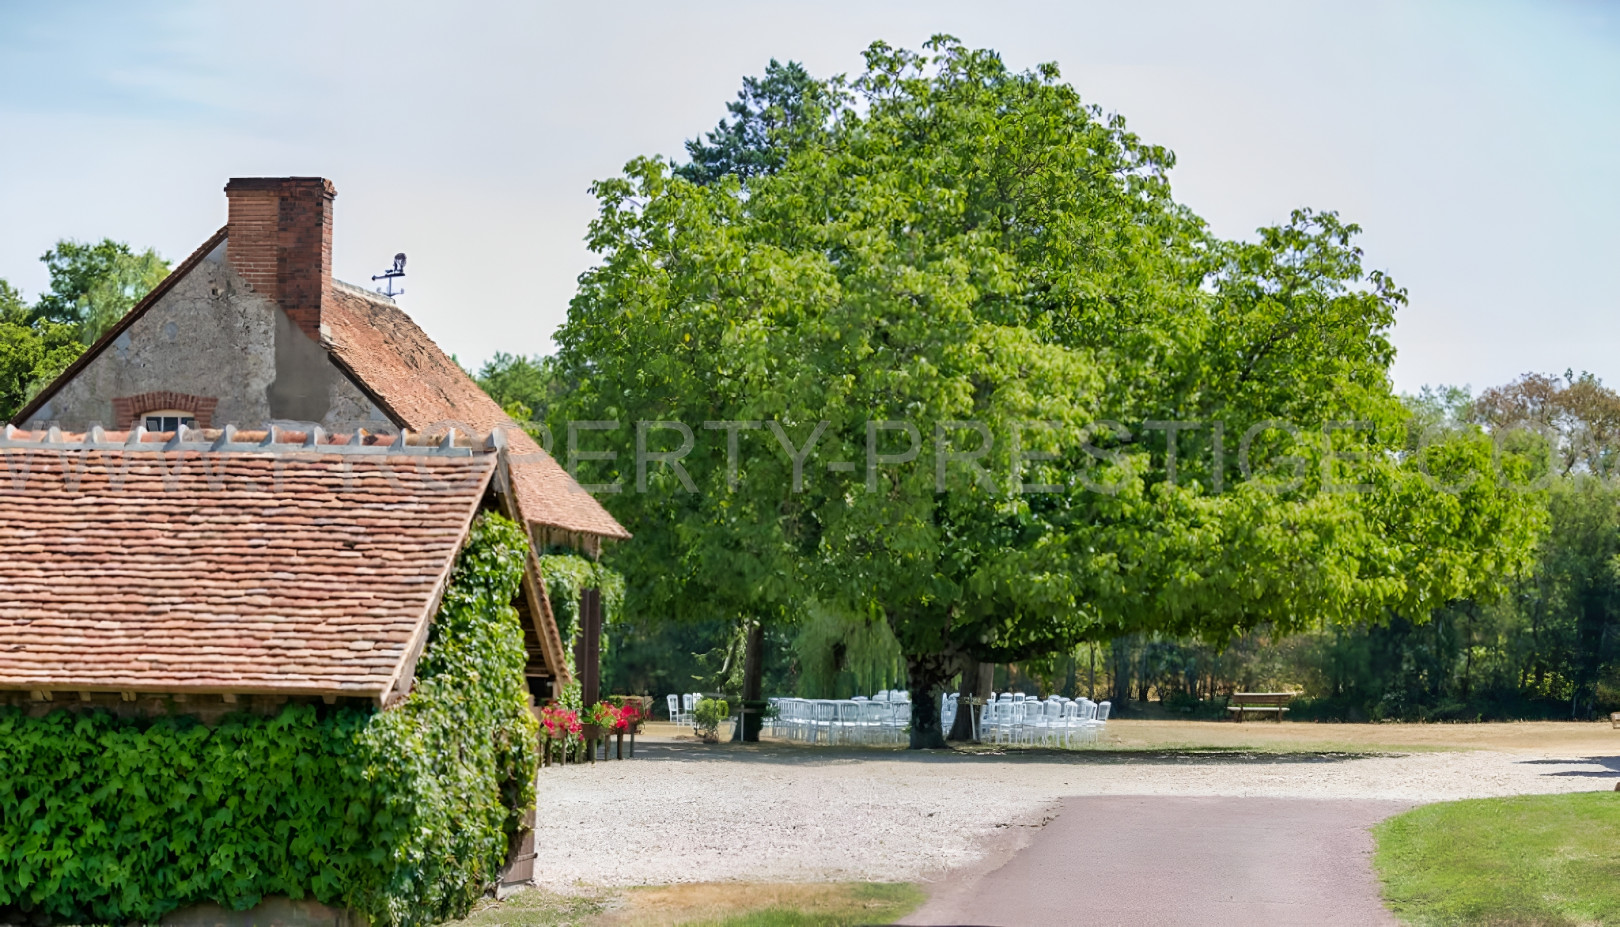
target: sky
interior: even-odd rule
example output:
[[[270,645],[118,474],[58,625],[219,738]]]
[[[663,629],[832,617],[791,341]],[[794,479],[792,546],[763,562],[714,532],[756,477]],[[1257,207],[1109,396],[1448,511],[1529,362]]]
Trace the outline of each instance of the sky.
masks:
[[[588,188],[640,154],[681,155],[684,141],[714,126],[746,75],[760,73],[771,58],[800,61],[816,76],[855,72],[872,40],[915,49],[936,32],[996,50],[1017,70],[1053,60],[1086,100],[1123,116],[1138,135],[1176,151],[1175,193],[1225,238],[1242,238],[1304,206],[1335,210],[1363,227],[1367,266],[1386,270],[1411,296],[1395,327],[1397,389],[1413,391],[1425,384],[1499,385],[1527,372],[1591,371],[1620,387],[1620,4],[1597,0],[1370,2],[886,2],[436,3],[416,2],[0,2],[0,274],[33,298],[48,282],[38,257],[61,238],[124,240],[180,261],[225,221],[224,181],[233,176],[321,175],[335,181],[335,275],[364,284],[401,250],[409,255],[402,307],[443,347],[474,367],[495,352],[545,353],[591,256],[583,241],[596,207]]]

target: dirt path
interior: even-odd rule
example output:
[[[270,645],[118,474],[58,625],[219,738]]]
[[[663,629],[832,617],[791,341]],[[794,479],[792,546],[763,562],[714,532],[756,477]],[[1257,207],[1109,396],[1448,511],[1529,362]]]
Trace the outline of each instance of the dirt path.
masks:
[[[937,883],[931,901],[901,923],[916,925],[993,925],[997,927],[1180,927],[1291,927],[1309,925],[1395,925],[1383,906],[1370,864],[1372,824],[1411,805],[1391,801],[1252,798],[1095,796],[1063,799],[1056,816],[1016,848],[1004,846],[983,863]]]

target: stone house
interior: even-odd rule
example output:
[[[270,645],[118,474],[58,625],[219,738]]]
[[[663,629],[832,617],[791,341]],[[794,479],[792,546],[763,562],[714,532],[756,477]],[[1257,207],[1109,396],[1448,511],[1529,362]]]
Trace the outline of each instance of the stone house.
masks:
[[[383,703],[403,692],[462,537],[479,508],[497,508],[528,528],[537,549],[564,543],[596,556],[603,542],[630,535],[390,299],[331,278],[334,186],[324,178],[236,178],[227,183],[228,221],[16,417],[0,442],[0,588],[0,701],[96,703],[132,710],[143,702],[188,699],[199,714],[247,700],[359,698]],[[569,680],[567,662],[537,563],[531,554],[519,607],[528,643],[530,691],[540,700]]]

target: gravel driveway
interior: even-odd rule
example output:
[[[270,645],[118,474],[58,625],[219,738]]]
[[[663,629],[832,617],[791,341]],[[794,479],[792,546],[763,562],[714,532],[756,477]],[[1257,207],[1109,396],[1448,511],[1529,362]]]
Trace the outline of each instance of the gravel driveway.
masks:
[[[641,744],[635,760],[543,769],[540,780],[537,884],[549,888],[725,881],[925,881],[950,869],[981,864],[998,840],[1019,842],[1054,816],[1060,798],[1100,795],[1377,799],[1409,803],[1500,795],[1612,789],[1620,774],[1613,759],[1543,756],[1477,751],[1380,756],[1119,754],[1069,753],[989,755],[914,753],[776,744],[704,746],[686,743]]]

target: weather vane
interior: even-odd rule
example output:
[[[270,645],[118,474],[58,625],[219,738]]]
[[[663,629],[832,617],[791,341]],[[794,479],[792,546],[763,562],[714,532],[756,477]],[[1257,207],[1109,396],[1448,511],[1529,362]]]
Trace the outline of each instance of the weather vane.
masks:
[[[394,258],[392,268],[381,274],[372,276],[372,281],[385,280],[385,287],[377,289],[377,292],[391,298],[404,293],[403,287],[395,289],[394,282],[405,275],[406,254],[402,253],[397,253]]]

